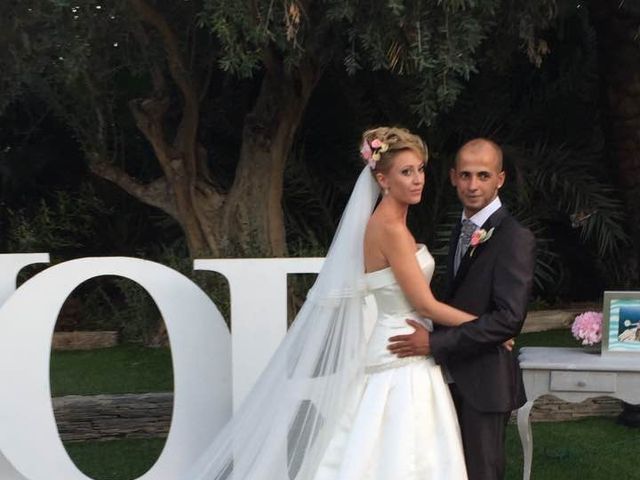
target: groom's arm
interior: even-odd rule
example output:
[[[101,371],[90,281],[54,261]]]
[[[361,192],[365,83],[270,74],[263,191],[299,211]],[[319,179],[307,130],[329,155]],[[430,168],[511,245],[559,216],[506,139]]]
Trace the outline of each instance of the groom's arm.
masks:
[[[460,358],[482,352],[518,335],[526,316],[526,311],[533,280],[535,257],[535,239],[528,229],[518,228],[505,244],[497,257],[493,275],[492,304],[496,307],[472,321],[453,328],[439,329],[432,333],[430,340],[430,350],[436,361],[441,364],[454,357]]]

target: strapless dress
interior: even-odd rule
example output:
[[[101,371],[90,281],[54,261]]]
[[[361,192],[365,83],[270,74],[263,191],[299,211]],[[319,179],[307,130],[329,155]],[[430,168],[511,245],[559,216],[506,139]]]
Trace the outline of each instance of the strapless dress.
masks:
[[[387,350],[388,339],[393,336],[412,332],[413,328],[405,322],[407,318],[423,321],[405,297],[390,267],[366,274],[367,286],[377,305],[377,319],[368,343],[363,384],[356,389],[357,397],[343,416],[338,430],[331,440],[315,475],[314,480],[462,480],[467,478],[459,428],[453,402],[439,366],[430,357],[411,357],[400,359]],[[426,280],[430,282],[435,266],[434,260],[425,245],[421,245],[415,254]],[[431,322],[425,321],[429,329]]]

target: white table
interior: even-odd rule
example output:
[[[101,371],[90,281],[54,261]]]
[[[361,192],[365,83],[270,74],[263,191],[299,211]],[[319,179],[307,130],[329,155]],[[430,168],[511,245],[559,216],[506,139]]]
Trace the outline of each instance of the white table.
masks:
[[[523,480],[530,480],[532,460],[533,442],[530,421],[530,412],[535,400],[542,395],[550,394],[568,402],[579,402],[596,396],[609,396],[634,404],[640,403],[640,356],[632,354],[610,354],[602,357],[599,353],[590,353],[582,348],[525,347],[520,350],[519,358],[528,402],[517,411],[517,422],[524,455],[524,463]]]

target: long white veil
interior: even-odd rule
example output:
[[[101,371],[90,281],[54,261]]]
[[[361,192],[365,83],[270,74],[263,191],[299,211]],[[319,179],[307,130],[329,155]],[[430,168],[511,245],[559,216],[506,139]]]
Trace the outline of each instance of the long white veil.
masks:
[[[241,406],[196,463],[186,480],[311,480],[344,411],[363,380],[365,344],[364,323],[364,298],[366,294],[363,245],[365,229],[379,194],[379,189],[369,169],[365,167],[359,176],[317,279],[298,315],[270,362]]]

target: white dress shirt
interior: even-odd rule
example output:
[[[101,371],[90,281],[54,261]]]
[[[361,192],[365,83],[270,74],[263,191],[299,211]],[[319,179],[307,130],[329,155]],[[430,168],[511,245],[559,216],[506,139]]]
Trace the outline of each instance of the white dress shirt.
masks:
[[[502,205],[500,198],[497,195],[489,204],[468,219],[472,222],[479,228],[487,221],[489,217],[499,209]],[[463,210],[461,217],[461,221],[467,218]]]

